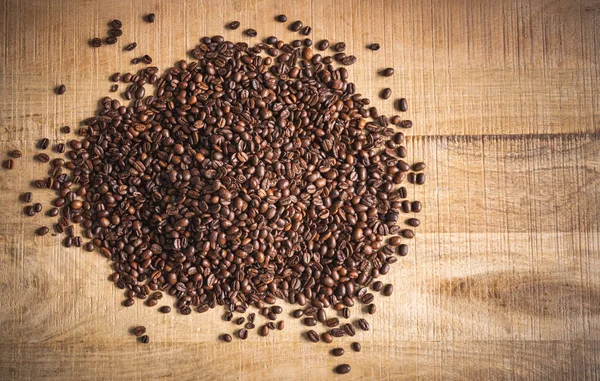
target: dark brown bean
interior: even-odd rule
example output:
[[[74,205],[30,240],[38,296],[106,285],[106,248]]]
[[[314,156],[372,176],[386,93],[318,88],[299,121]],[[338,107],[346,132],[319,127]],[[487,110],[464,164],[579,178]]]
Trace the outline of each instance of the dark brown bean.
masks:
[[[372,43],[367,46],[367,48],[371,50],[376,51],[380,49],[380,44],[376,43]]]
[[[156,15],[153,13],[149,13],[151,14],[148,14],[145,18],[146,21],[150,23],[154,23],[156,19]]]
[[[376,305],[374,304],[369,304],[367,307],[367,312],[372,315],[376,313]]]
[[[243,340],[247,339],[248,335],[248,331],[245,329],[240,329],[238,332],[238,337]]]
[[[356,352],[360,352],[361,350],[361,344],[358,342],[353,342],[351,345],[352,350]]]
[[[281,14],[276,17],[276,21],[281,22],[286,22],[287,20],[287,16],[283,14]]]
[[[102,40],[99,38],[94,38],[90,40],[90,45],[95,48],[102,46]]]
[[[244,33],[248,36],[251,37],[256,37],[257,35],[257,31],[254,29],[248,28],[250,29],[246,29]]]
[[[221,337],[221,338],[224,342],[228,343],[232,341],[232,336],[229,334],[223,334]]]
[[[387,284],[384,288],[382,292],[382,294],[386,296],[390,296],[393,292],[393,285],[391,284]]]
[[[338,365],[335,369],[335,372],[339,374],[346,374],[350,372],[351,370],[351,369],[350,365],[346,364],[340,364],[342,365]]]
[[[320,341],[319,336],[316,331],[312,330],[309,330],[306,335],[309,340],[314,343],[318,342]]]
[[[301,21],[296,21],[291,24],[290,25],[289,29],[292,31],[296,32],[300,31],[301,28],[302,30],[303,24]]]
[[[316,45],[317,49],[321,51],[325,51],[329,46],[329,41],[326,39],[320,41],[318,41],[320,42]]]
[[[145,335],[139,338],[140,342],[144,344],[148,344],[150,341],[150,340],[148,335]]]
[[[7,160],[6,160],[4,164],[5,168],[10,170],[13,169],[14,165],[14,163],[13,159],[9,159]]]
[[[164,314],[171,312],[171,308],[168,306],[163,306],[159,308],[159,311],[162,313],[166,313]]]
[[[386,88],[382,90],[380,96],[383,99],[389,99],[391,97],[392,91],[390,88]]]
[[[400,98],[397,103],[397,107],[399,111],[404,112],[405,112],[408,110],[408,106],[407,101],[405,98]],[[402,127],[407,128],[407,127],[402,126]]]
[[[41,226],[43,227],[38,228],[37,233],[39,236],[43,236],[47,234],[49,232],[49,228],[45,226]]]
[[[16,159],[21,158],[22,156],[22,152],[19,150],[14,150],[10,152],[10,156]]]
[[[343,355],[345,352],[343,348],[335,348],[331,350],[331,354],[334,356],[338,357]]]
[[[133,329],[133,331],[134,335],[138,337],[139,337],[145,334],[146,332],[146,327],[142,326],[138,326]]]
[[[393,75],[394,73],[394,69],[392,68],[386,68],[381,71],[381,75],[383,75],[385,77],[389,77]]]
[[[137,43],[136,42],[132,42],[124,47],[124,50],[128,51],[132,51],[137,47]],[[115,82],[118,81],[117,79]]]
[[[333,341],[333,336],[329,333],[326,332],[321,335],[321,340],[324,342],[329,344],[330,343]]]
[[[368,322],[364,319],[359,319],[357,322],[358,327],[362,330],[365,331],[366,331],[370,330],[370,326]]]

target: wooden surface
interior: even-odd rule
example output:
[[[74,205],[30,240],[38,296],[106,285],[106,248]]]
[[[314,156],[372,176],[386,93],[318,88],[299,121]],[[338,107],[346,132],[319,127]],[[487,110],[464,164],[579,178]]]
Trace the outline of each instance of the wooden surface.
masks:
[[[1,0],[0,9],[0,152],[18,148],[26,153],[12,172],[0,169],[0,287],[0,379],[109,380],[212,380],[425,379],[583,380],[600,378],[600,132],[600,1],[483,0],[323,1],[81,0]],[[301,337],[302,327],[289,317],[286,329],[263,338],[253,334],[245,342],[219,343],[216,336],[235,328],[221,319],[222,311],[200,315],[163,314],[139,304],[129,310],[121,306],[122,293],[108,282],[109,263],[99,255],[61,247],[57,236],[35,237],[33,229],[52,222],[47,216],[24,217],[17,194],[30,188],[30,181],[44,176],[46,166],[33,161],[35,139],[45,136],[58,143],[68,138],[58,130],[64,124],[74,127],[95,110],[99,98],[108,94],[108,75],[133,69],[129,62],[135,55],[150,54],[158,67],[165,68],[185,56],[201,36],[219,34],[235,40],[248,40],[240,34],[244,27],[254,27],[262,38],[273,34],[288,39],[294,36],[272,18],[282,12],[313,27],[313,39],[343,40],[360,61],[349,70],[359,92],[370,96],[377,107],[391,115],[393,102],[376,98],[384,84],[409,100],[408,116],[416,125],[407,138],[411,159],[427,163],[428,184],[413,190],[425,206],[419,231],[408,256],[397,263],[386,278],[397,290],[390,298],[377,297],[378,313],[370,319],[373,331],[354,337],[364,345],[360,355],[349,351],[350,338],[340,340],[347,353],[341,359],[327,355],[332,346],[310,343]],[[107,34],[107,22],[115,17],[124,21],[124,35],[116,45],[91,50],[87,39]],[[138,324],[147,325],[152,343],[139,345],[127,330]],[[334,376],[332,368],[343,361],[353,366],[350,376]],[[391,79],[376,76],[376,71],[391,65],[397,70]],[[224,31],[223,24],[236,19],[243,23],[239,31]],[[57,98],[51,90],[63,82],[69,90]],[[366,51],[365,44],[377,41],[383,46],[379,52]],[[142,14],[156,12],[155,24],[143,23]],[[122,52],[123,45],[136,40],[136,52]],[[34,190],[34,199],[48,202],[49,194]]]

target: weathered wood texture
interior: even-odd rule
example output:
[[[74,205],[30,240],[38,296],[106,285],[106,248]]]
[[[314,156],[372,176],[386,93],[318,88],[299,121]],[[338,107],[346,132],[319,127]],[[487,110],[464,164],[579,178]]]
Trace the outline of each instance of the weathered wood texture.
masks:
[[[0,379],[111,380],[297,379],[306,380],[338,378],[331,369],[342,360],[353,365],[350,379],[421,380],[476,379],[541,380],[599,379],[600,375],[600,115],[600,1],[499,1],[391,1],[265,1],[5,0],[0,1],[0,153],[19,147],[25,154],[12,171],[0,170],[0,288]],[[234,330],[219,314],[165,315],[139,304],[129,310],[120,305],[121,293],[107,281],[110,266],[100,255],[61,247],[58,237],[34,237],[34,228],[52,221],[46,217],[24,218],[17,196],[45,173],[45,167],[33,161],[35,139],[44,135],[56,143],[69,138],[58,131],[65,123],[73,127],[93,113],[100,96],[109,95],[109,74],[131,70],[130,58],[149,53],[161,69],[186,56],[201,36],[219,34],[235,40],[249,40],[240,33],[246,27],[256,28],[262,38],[271,34],[290,39],[294,35],[272,18],[280,12],[313,26],[313,40],[345,41],[360,62],[349,70],[359,90],[384,112],[392,114],[392,102],[376,98],[384,84],[409,100],[408,116],[416,125],[407,137],[411,160],[427,162],[427,185],[414,188],[415,197],[423,201],[422,225],[408,256],[397,263],[385,280],[395,284],[394,296],[377,298],[378,313],[372,319],[372,332],[355,336],[365,349],[359,354],[348,352],[342,359],[327,355],[332,346],[309,343],[301,337],[302,327],[290,318],[284,331],[225,345],[216,341],[218,333]],[[117,45],[93,49],[86,45],[89,38],[106,35],[108,20],[121,18],[125,33]],[[148,326],[152,342],[148,345],[137,344],[127,330],[138,323]],[[387,80],[376,75],[377,69],[393,65],[397,73]],[[225,31],[222,25],[237,18],[243,25],[238,31]],[[143,23],[142,16],[149,11],[158,14],[155,24]],[[57,98],[51,90],[63,82],[69,90]],[[383,46],[377,53],[366,50],[364,45],[376,41]],[[48,205],[49,195],[34,190],[34,198]],[[122,52],[124,43],[138,41],[135,52]],[[347,349],[352,340],[345,338],[338,342]]]

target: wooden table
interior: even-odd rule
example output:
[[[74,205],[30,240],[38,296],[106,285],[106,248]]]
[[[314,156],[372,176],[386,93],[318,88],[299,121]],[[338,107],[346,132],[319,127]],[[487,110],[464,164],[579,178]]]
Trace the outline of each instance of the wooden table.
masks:
[[[20,148],[25,153],[12,171],[0,170],[0,198],[3,218],[0,224],[0,379],[111,380],[221,380],[414,379],[431,380],[468,379],[553,380],[598,379],[600,363],[600,113],[600,2],[596,0],[568,1],[515,0],[511,1],[444,0],[366,1],[330,0],[297,1],[107,0],[5,0],[0,2],[0,147],[5,159],[9,150]],[[110,94],[108,76],[133,69],[130,59],[148,53],[162,69],[185,57],[202,35],[224,34],[228,39],[249,41],[241,32],[246,27],[256,28],[262,38],[273,34],[290,40],[294,35],[272,18],[281,12],[312,26],[314,40],[345,41],[359,63],[349,69],[359,92],[369,96],[379,109],[392,115],[392,103],[376,97],[383,86],[410,100],[407,115],[415,124],[406,139],[411,161],[426,161],[428,182],[413,191],[425,206],[410,255],[397,263],[385,280],[396,284],[392,297],[376,297],[378,312],[371,320],[372,331],[354,337],[364,345],[361,354],[349,352],[349,337],[337,342],[348,350],[342,359],[327,355],[333,345],[313,344],[302,338],[303,328],[289,317],[286,329],[263,338],[253,333],[247,340],[223,344],[216,339],[219,333],[233,331],[233,325],[222,320],[221,311],[199,315],[162,314],[139,303],[131,308],[121,307],[122,293],[107,280],[110,265],[101,255],[62,247],[58,236],[34,237],[35,228],[53,221],[46,216],[24,217],[18,195],[31,188],[30,181],[45,176],[46,166],[33,161],[36,139],[47,136],[54,144],[71,138],[58,130],[63,124],[75,128],[95,111],[98,99]],[[122,19],[125,33],[117,45],[93,49],[86,44],[91,37],[106,36],[108,20]],[[152,342],[139,345],[127,330],[138,324],[147,325]],[[353,366],[350,376],[334,376],[332,368],[343,361]],[[48,207],[49,193],[34,189],[34,198]],[[376,75],[377,70],[390,66],[397,70],[391,79]],[[238,31],[225,31],[223,25],[235,19],[243,24]],[[53,95],[53,88],[63,82],[69,88],[64,96]],[[383,48],[375,53],[364,48],[370,42],[379,42]],[[156,12],[155,24],[143,23],[143,14]],[[135,52],[123,52],[124,44],[138,42]]]

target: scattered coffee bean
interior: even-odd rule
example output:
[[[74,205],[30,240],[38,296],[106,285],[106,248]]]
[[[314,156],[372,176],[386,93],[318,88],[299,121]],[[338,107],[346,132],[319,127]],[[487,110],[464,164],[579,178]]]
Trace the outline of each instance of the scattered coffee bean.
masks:
[[[299,318],[303,316],[304,315],[304,311],[302,309],[299,309],[295,310],[292,314],[293,317],[295,318]]]
[[[372,315],[376,313],[376,305],[374,304],[369,304],[367,307],[367,312]]]
[[[333,336],[329,333],[326,332],[321,335],[321,340],[324,342],[329,344],[330,343],[333,341]]]
[[[276,16],[276,21],[281,22],[286,22],[287,20],[287,16],[283,14],[279,14],[281,15]]]
[[[94,39],[90,40],[90,45],[95,48],[102,46],[102,40],[99,38],[92,38]]]
[[[380,49],[380,44],[376,43],[372,43],[367,46],[367,48],[371,50],[376,51]]]
[[[158,310],[162,313],[166,313],[164,314],[171,312],[171,308],[168,306],[163,306]]]
[[[360,329],[364,331],[366,331],[370,330],[370,326],[368,322],[364,319],[359,319],[357,323]]]
[[[37,233],[39,236],[43,236],[47,234],[49,232],[49,228],[45,226],[41,226],[43,227],[38,228]]]
[[[402,233],[403,237],[408,238],[406,239],[411,239],[415,237],[414,231],[410,229],[405,229],[401,231],[403,232]]]
[[[399,111],[404,112],[405,112],[408,110],[408,106],[407,101],[405,98],[400,98],[397,103],[397,107]],[[408,128],[408,127],[401,126],[401,127]],[[412,127],[412,122],[411,125]]]
[[[122,22],[120,20],[116,19],[113,19],[109,24],[110,27],[115,28],[122,28]]]
[[[36,203],[32,205],[32,207],[35,213],[38,213],[42,211],[42,204],[40,203]]]
[[[331,354],[334,356],[338,357],[341,356],[345,353],[345,350],[342,348],[335,348],[331,350]]]
[[[386,77],[389,77],[393,75],[394,73],[394,69],[392,68],[387,68],[383,70],[382,70],[381,74]]]
[[[71,132],[71,130],[69,126],[63,126],[62,128],[62,132],[67,134]]]
[[[356,352],[360,352],[361,350],[361,344],[358,342],[353,342],[351,345],[352,350]]]
[[[314,343],[319,342],[319,336],[317,332],[313,330],[309,330],[306,335],[309,340]]]
[[[133,331],[134,335],[138,337],[139,337],[145,334],[146,332],[146,327],[142,326],[138,326],[133,329]]]
[[[325,51],[329,46],[329,41],[326,39],[319,41],[319,43],[317,43],[316,48],[321,51]]]
[[[232,341],[232,336],[229,334],[223,334],[221,337],[223,341],[228,343]]]
[[[50,161],[50,157],[46,154],[45,153],[41,153],[37,155],[37,158],[39,162],[46,163]]]
[[[419,213],[421,211],[422,207],[421,203],[418,201],[413,201],[411,204],[411,211],[417,213]]]
[[[257,35],[257,31],[254,29],[253,29],[250,28],[245,30],[245,34],[250,37],[256,37]]]
[[[25,203],[31,203],[33,198],[32,197],[32,193],[30,192],[25,192],[22,196],[22,201]]]
[[[65,85],[63,83],[62,85],[58,86],[56,90],[56,93],[59,95],[61,95],[65,93],[67,89]]]
[[[303,24],[301,21],[296,21],[291,24],[290,25],[289,29],[292,31],[296,32],[300,31],[301,28],[302,30]]]
[[[247,339],[248,335],[248,331],[245,329],[240,329],[238,332],[238,337],[243,340]]]
[[[109,30],[109,35],[112,36],[118,37],[122,36],[123,33],[121,29],[115,28]]]
[[[118,38],[115,36],[110,36],[105,39],[105,43],[111,45],[116,44],[118,42]]]
[[[38,142],[38,148],[43,149],[47,149],[49,145],[50,141],[48,140],[50,139],[44,138]]]
[[[351,370],[351,369],[350,365],[346,364],[340,364],[342,365],[338,365],[335,369],[335,372],[339,374],[346,374],[350,372]]]
[[[333,50],[339,53],[340,52],[344,52],[346,48],[346,44],[343,42],[339,42],[335,44],[334,43]]]
[[[341,311],[341,316],[346,319],[348,319],[350,317],[351,313],[350,314],[350,309],[346,307],[344,307]]]
[[[391,284],[387,284],[384,288],[382,294],[386,296],[390,296],[393,292],[393,285]]]
[[[269,332],[269,327],[267,325],[263,325],[260,330],[259,334],[262,336],[268,336]]]
[[[240,325],[241,325],[245,322],[245,318],[244,317],[240,317],[235,320],[235,324]]]
[[[307,36],[310,35],[310,34],[312,30],[310,26],[304,26],[300,31],[300,33]]]
[[[151,13],[146,16],[146,21],[150,23],[154,23],[155,22],[156,16],[154,13]]]
[[[132,42],[124,47],[124,50],[128,51],[132,51],[137,47],[137,43],[136,42]],[[118,81],[118,80],[119,79],[115,80]],[[118,72],[117,74],[119,74]]]
[[[279,330],[283,330],[285,327],[285,322],[282,320],[277,323],[277,329]]]
[[[147,335],[145,335],[140,337],[140,342],[144,344],[148,344],[150,341],[149,336]]]
[[[317,324],[317,320],[313,318],[309,317],[308,317],[303,320],[305,325],[308,326],[316,326]]]
[[[22,156],[22,152],[19,150],[14,150],[10,152],[10,156],[16,159],[21,158]]]
[[[384,89],[383,89],[380,95],[381,98],[384,99],[389,99],[391,97],[392,91],[390,88],[386,88]]]
[[[5,168],[10,170],[13,169],[14,165],[14,160],[12,159],[7,159],[4,164]]]

